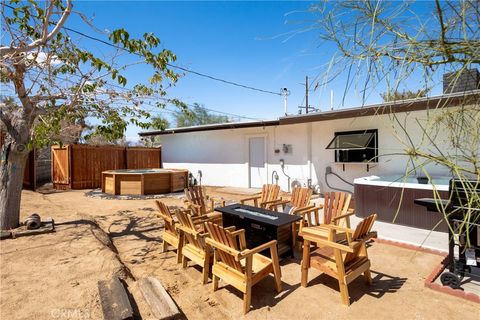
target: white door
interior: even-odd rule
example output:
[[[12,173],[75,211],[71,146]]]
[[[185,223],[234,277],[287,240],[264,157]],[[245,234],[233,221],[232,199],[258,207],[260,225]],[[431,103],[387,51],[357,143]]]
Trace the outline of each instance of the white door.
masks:
[[[249,180],[250,184],[249,187],[254,188],[262,188],[263,184],[267,183],[267,176],[265,146],[265,137],[253,137],[249,139]]]

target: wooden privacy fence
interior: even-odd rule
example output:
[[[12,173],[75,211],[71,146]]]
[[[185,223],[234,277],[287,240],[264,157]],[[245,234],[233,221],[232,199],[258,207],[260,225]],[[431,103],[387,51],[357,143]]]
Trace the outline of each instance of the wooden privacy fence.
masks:
[[[74,144],[62,146],[52,146],[52,180],[54,188],[61,189],[84,189],[97,188],[101,187],[101,171],[121,169],[139,169],[162,168],[161,153],[161,148],[124,147],[112,146],[98,146]]]

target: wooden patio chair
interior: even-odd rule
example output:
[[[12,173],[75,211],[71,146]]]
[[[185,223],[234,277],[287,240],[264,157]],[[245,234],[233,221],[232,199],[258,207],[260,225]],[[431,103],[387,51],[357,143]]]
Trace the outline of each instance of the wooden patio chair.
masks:
[[[330,224],[350,228],[350,216],[354,215],[354,210],[349,208],[351,198],[351,194],[343,192],[327,192],[324,196],[324,205],[320,204],[318,207],[308,208],[303,210],[299,210],[296,214],[301,214],[303,218],[300,222],[300,232],[304,226],[310,227],[325,224]],[[336,235],[336,241],[346,234],[338,232]],[[320,221],[319,209],[323,209],[323,220]],[[325,234],[324,237],[328,238],[328,229],[318,229],[320,230],[324,230]]]
[[[225,200],[212,197],[209,196],[204,193],[203,187],[199,186],[192,186],[184,190],[186,198],[185,203],[195,216],[205,216],[212,219],[216,222],[220,223],[222,218],[222,213],[214,211],[216,206],[216,205],[225,206]]]
[[[279,208],[281,205],[283,213],[304,215],[305,213],[315,209],[315,205],[310,205],[310,202],[312,194],[312,190],[308,188],[293,188],[290,200],[283,200],[272,203],[269,207],[272,210],[279,211]],[[301,222],[295,222],[292,226],[292,235],[293,247],[297,247],[297,241],[299,230],[301,227]]]
[[[324,204],[318,207],[323,208],[323,223],[336,225],[343,226],[350,229],[350,216],[354,214],[354,210],[349,208],[351,200],[351,194],[344,192],[327,192],[324,196]]]
[[[178,231],[176,227],[178,224],[178,222],[174,220],[174,217],[167,205],[157,200],[155,200],[158,210],[157,215],[164,220],[164,231],[162,237],[163,241],[162,246],[162,252],[167,252],[169,244],[177,250],[177,263],[181,263],[181,253],[183,242],[183,237]]]
[[[220,278],[242,292],[244,296],[244,306],[243,310],[245,315],[249,311],[251,300],[251,287],[273,272],[275,280],[275,285],[277,292],[281,292],[281,270],[279,264],[276,243],[276,239],[252,249],[246,249],[245,230],[241,229],[236,231],[223,228],[211,222],[207,222],[206,227],[211,237],[206,240],[209,246],[215,247],[214,256],[214,262],[212,270],[213,278],[213,288],[215,292],[218,288]],[[258,253],[267,249],[270,249],[271,259]]]
[[[244,203],[252,201],[255,207],[265,208],[269,205],[282,200],[282,199],[279,195],[280,190],[280,186],[272,184],[263,184],[262,191],[261,195],[245,198],[240,200],[241,204],[246,204]]]
[[[194,222],[194,219],[188,210],[184,210],[178,209],[175,214],[179,221],[177,228],[181,233],[184,242],[181,249],[182,261],[182,267],[186,268],[188,264],[188,260],[192,261],[203,268],[202,277],[203,284],[208,283],[209,271],[213,256],[210,249],[206,244],[205,240],[208,236],[208,233],[203,232],[203,231],[199,224]]]
[[[269,209],[273,210],[278,211],[279,207],[282,206],[282,210],[285,211],[288,205],[288,213],[293,214],[299,211],[309,209],[307,208],[314,207],[314,205],[310,205],[309,206],[312,194],[312,190],[308,188],[293,188],[292,193],[290,200],[282,200],[276,201],[269,205]]]
[[[338,280],[342,301],[345,305],[350,305],[350,300],[347,285],[363,273],[369,285],[372,282],[370,270],[370,261],[367,254],[366,241],[372,238],[376,237],[376,233],[370,231],[376,219],[377,214],[372,214],[361,221],[354,230],[333,225],[325,225],[313,227],[306,227],[302,229],[301,235],[304,240],[303,253],[303,257],[301,265],[301,285],[307,288],[308,280],[308,270],[311,266]],[[345,232],[347,235],[346,240],[341,243],[333,241],[336,231]],[[325,240],[323,231],[318,234],[320,228],[325,228],[329,230],[329,236]],[[310,242],[314,242],[321,247],[311,252],[310,247]]]

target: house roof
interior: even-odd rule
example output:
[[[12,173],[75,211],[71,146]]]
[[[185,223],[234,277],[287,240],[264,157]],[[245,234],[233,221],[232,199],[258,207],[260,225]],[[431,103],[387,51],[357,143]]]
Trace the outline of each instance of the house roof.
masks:
[[[259,120],[261,121],[238,122],[220,123],[194,126],[186,127],[172,128],[164,130],[159,130],[143,132],[139,132],[139,136],[143,137],[148,136],[161,135],[192,132],[207,131],[243,128],[258,127],[277,126],[280,124],[280,120]]]
[[[438,96],[413,99],[382,103],[359,107],[317,112],[306,114],[285,116],[275,120],[223,123],[174,128],[163,130],[148,131],[138,133],[141,137],[191,132],[207,131],[244,128],[273,126],[295,124],[330,120],[361,117],[402,112],[407,112],[446,107],[451,107],[462,104],[469,103],[480,103],[480,90],[474,90],[472,91],[455,93]]]

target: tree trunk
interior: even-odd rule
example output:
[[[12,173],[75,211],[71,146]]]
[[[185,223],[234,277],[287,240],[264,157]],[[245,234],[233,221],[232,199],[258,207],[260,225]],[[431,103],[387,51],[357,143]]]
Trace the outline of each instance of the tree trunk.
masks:
[[[2,148],[0,167],[0,230],[6,230],[18,227],[20,219],[20,205],[25,165],[28,154],[28,149],[25,143],[14,141],[8,134],[6,140]]]

